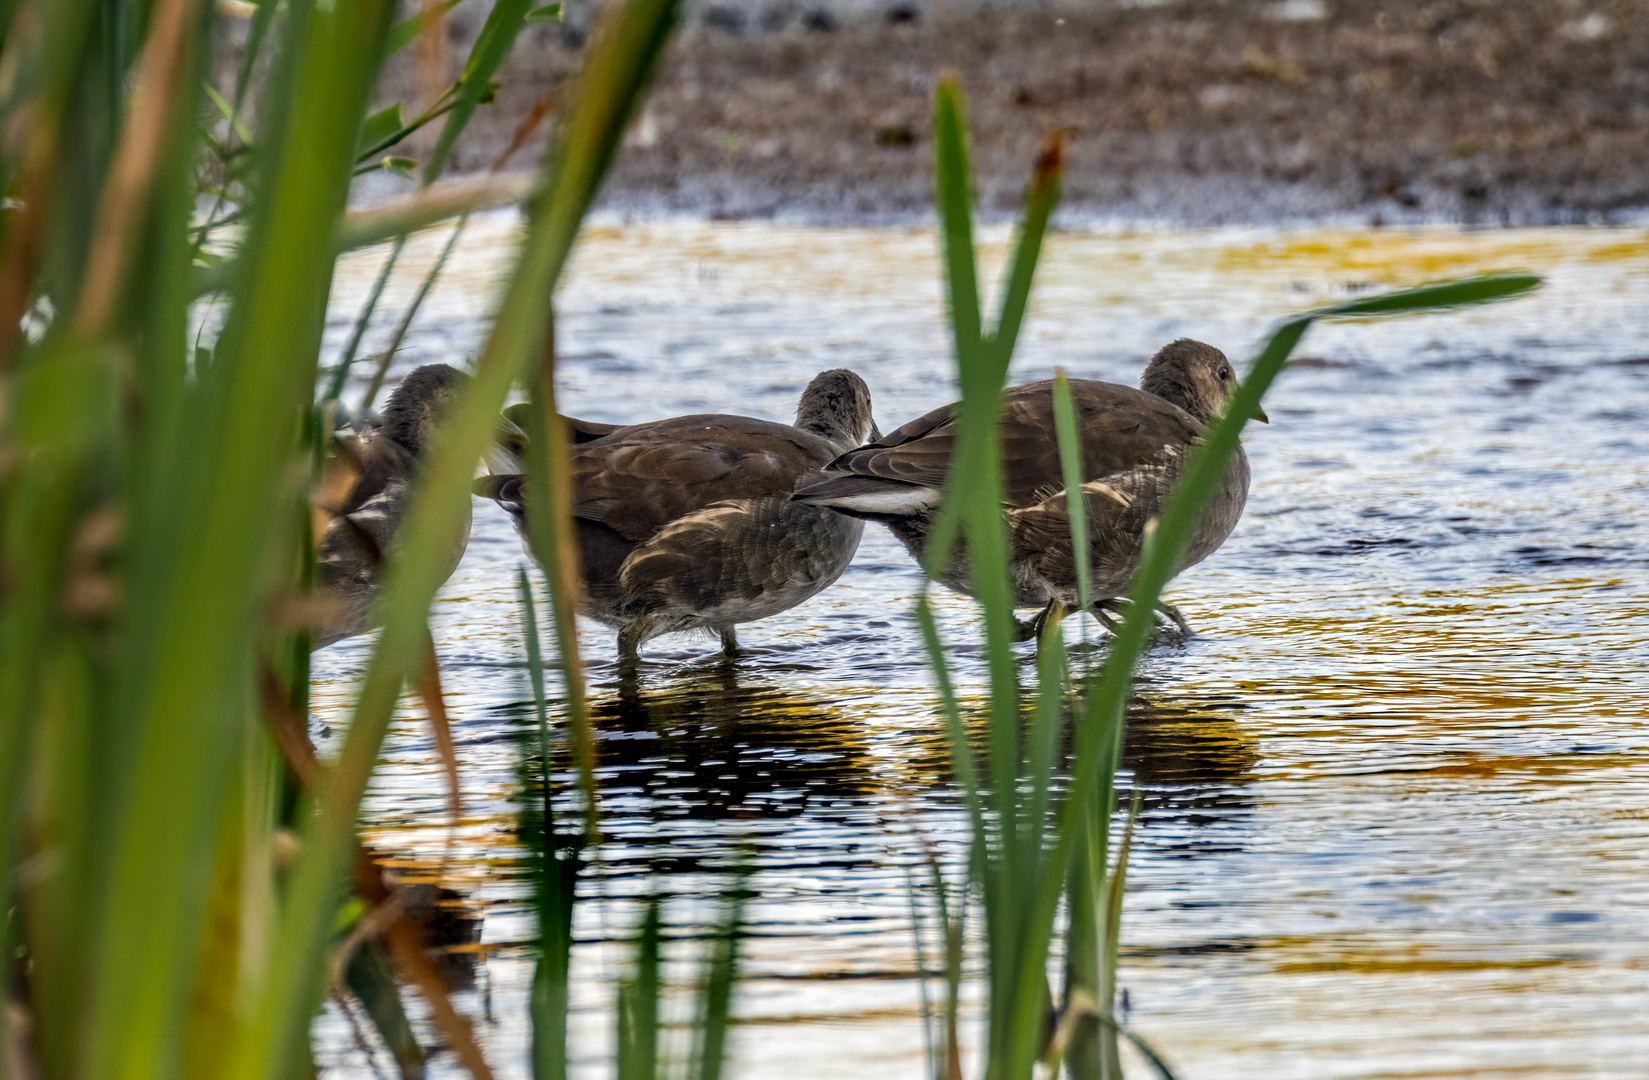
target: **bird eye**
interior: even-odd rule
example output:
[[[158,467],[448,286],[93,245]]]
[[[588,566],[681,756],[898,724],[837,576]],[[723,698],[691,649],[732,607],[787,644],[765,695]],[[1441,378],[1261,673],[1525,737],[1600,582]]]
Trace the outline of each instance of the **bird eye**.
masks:
[[[1228,380],[1230,376],[1230,372],[1228,368],[1222,367],[1217,371],[1217,377],[1222,381]]]

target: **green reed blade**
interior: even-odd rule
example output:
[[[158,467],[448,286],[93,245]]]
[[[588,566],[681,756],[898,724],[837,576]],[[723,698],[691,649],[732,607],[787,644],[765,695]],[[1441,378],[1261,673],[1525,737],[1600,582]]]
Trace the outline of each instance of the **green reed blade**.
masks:
[[[1522,274],[1472,278],[1389,293],[1348,304],[1318,309],[1283,323],[1266,343],[1219,418],[1206,430],[1143,544],[1140,561],[1129,591],[1130,607],[1112,641],[1097,688],[1091,693],[1076,738],[1076,761],[1051,863],[1056,872],[1044,877],[1037,903],[1037,928],[1052,919],[1058,903],[1060,883],[1081,833],[1078,820],[1119,756],[1127,701],[1134,667],[1152,631],[1154,605],[1174,571],[1205,506],[1220,482],[1243,427],[1312,321],[1320,317],[1406,313],[1462,306],[1517,296],[1536,286],[1538,279]],[[1019,987],[1028,993],[1035,985],[1028,972]]]
[[[1090,610],[1093,602],[1092,589],[1091,555],[1085,501],[1083,493],[1083,466],[1076,415],[1068,378],[1063,370],[1057,370],[1054,377],[1052,395],[1055,424],[1078,588],[1079,610],[1084,613]]]
[[[994,378],[999,382],[1005,380],[1028,305],[1030,291],[1051,216],[1060,196],[1063,161],[1063,134],[1057,133],[1046,141],[1035,165],[1016,231],[1016,239],[1002,296],[999,316],[991,338],[998,368]]]
[[[413,43],[424,30],[436,22],[461,1],[459,0],[442,0],[432,8],[425,8],[392,27],[386,43],[385,52],[386,56],[393,55]]]
[[[597,797],[595,775],[595,742],[589,713],[587,689],[577,637],[576,616],[580,606],[580,583],[576,537],[573,529],[569,439],[555,403],[553,326],[546,328],[539,377],[532,382],[532,408],[528,415],[526,457],[529,504],[536,508],[529,517],[529,544],[549,583],[552,621],[558,652],[571,746],[584,797],[586,831],[593,844],[597,828]]]
[[[943,1039],[942,1068],[936,1080],[961,1080],[961,1060],[959,1030],[960,1002],[967,909],[965,888],[953,917],[947,897],[947,888],[937,858],[930,863],[938,907],[938,914],[943,933],[946,998],[941,1035]]]
[[[422,173],[422,182],[427,185],[437,178],[445,168],[458,138],[483,100],[489,95],[492,78],[505,59],[523,27],[531,6],[531,0],[496,0],[470,53],[459,81],[459,92]]]
[[[240,117],[253,69],[259,56],[270,24],[280,4],[259,2],[252,16],[240,65],[237,70],[232,101],[232,112],[236,117]]]
[[[535,606],[529,576],[523,567],[518,574],[518,594],[522,604],[522,617],[530,683],[534,702],[537,724],[538,748],[544,763],[546,782],[549,770],[550,744],[543,661]],[[549,814],[549,804],[546,796],[545,814]]]
[[[396,237],[382,267],[354,324],[348,341],[333,372],[328,388],[322,396],[322,400],[340,400],[350,370],[356,358],[369,324],[406,243],[406,234]]]
[[[979,369],[984,347],[971,219],[972,179],[968,159],[960,91],[952,80],[942,80],[935,94],[934,129],[936,202],[939,210],[942,264],[947,290],[948,309],[961,378],[967,380],[967,372]],[[924,559],[931,575],[948,562],[959,531],[961,508],[958,501],[946,498],[942,501],[930,532]]]
[[[711,944],[701,979],[691,1075],[694,1080],[720,1080],[726,1063],[728,1029],[730,1025],[733,992],[738,978],[741,952],[740,942],[745,933],[745,910],[749,892],[750,867],[744,864],[738,870],[724,900],[724,915]]]
[[[590,49],[590,78],[577,89],[553,147],[542,191],[531,211],[543,231],[544,244],[525,246],[521,270],[505,300],[504,314],[517,312],[513,320],[501,315],[495,342],[503,335],[531,392],[533,410],[530,419],[527,471],[530,499],[541,509],[529,516],[529,541],[550,582],[554,621],[574,747],[586,802],[587,831],[595,830],[594,738],[591,730],[576,636],[578,579],[572,529],[567,440],[555,403],[554,356],[549,297],[582,218],[617,149],[624,128],[650,76],[675,17],[675,0],[627,0],[618,17],[608,20]],[[542,285],[527,293],[516,287],[541,276]],[[536,372],[519,366],[536,353]]]
[[[542,340],[541,309],[561,272],[581,222],[666,37],[676,7],[672,0],[630,0],[607,10],[560,129],[547,156],[543,188],[533,204],[528,229],[494,329],[472,379],[438,429],[403,520],[398,544],[386,564],[379,596],[385,629],[366,671],[347,740],[304,836],[303,852],[291,870],[278,952],[234,1077],[284,1077],[319,991],[313,960],[324,948],[331,913],[353,849],[355,820],[402,685],[420,659],[425,615],[461,531],[474,466],[496,430],[498,414],[513,380],[524,375]]]
[[[215,857],[215,824],[250,709],[248,664],[278,503],[268,493],[277,490],[301,404],[307,401],[331,266],[329,230],[343,204],[346,175],[326,172],[327,150],[354,141],[350,94],[364,100],[375,34],[372,4],[348,13],[309,20],[322,44],[341,44],[353,63],[326,58],[348,73],[327,73],[309,90],[324,94],[333,113],[305,127],[305,167],[276,179],[248,270],[260,284],[256,302],[231,318],[244,343],[202,376],[200,416],[180,444],[200,447],[168,484],[156,481],[159,504],[132,508],[123,580],[128,590],[116,629],[122,643],[111,693],[115,722],[108,752],[119,765],[109,789],[97,909],[88,928],[95,979],[86,1001],[86,1071],[104,1077],[168,1075],[177,1065],[175,1048],[202,930],[202,914]],[[93,255],[101,277],[89,278],[76,322],[86,333],[119,323],[123,288],[140,299],[156,268],[131,262],[127,281],[119,248]],[[174,105],[170,129],[194,122],[199,106],[192,77]],[[133,139],[167,138],[143,127],[135,109],[127,131]],[[144,58],[167,26],[158,7]],[[182,334],[169,335],[155,346],[182,352]],[[186,174],[157,178],[161,191],[185,180]],[[111,205],[110,221],[142,210]]]
[[[465,214],[458,220],[437,258],[426,273],[418,289],[404,312],[389,341],[380,354],[376,368],[359,407],[364,410],[373,404],[389,368],[411,325],[454,251],[465,230],[470,215]]]
[[[9,567],[29,566],[31,572],[15,576],[0,609],[0,867],[8,868],[0,897],[9,912],[6,921],[16,926],[16,912],[28,910],[13,871],[23,852],[18,834],[25,799],[31,788],[46,806],[35,814],[36,825],[52,828],[63,853],[95,832],[90,822],[96,793],[75,782],[78,753],[93,741],[93,701],[75,700],[72,691],[89,689],[91,680],[70,669],[78,643],[65,632],[60,605],[74,526],[74,493],[84,475],[85,463],[54,448],[36,453],[0,490],[0,560]],[[37,922],[29,928],[37,1048],[47,1068],[71,1061],[83,985],[74,975],[84,967],[84,918],[87,899],[85,859],[69,858],[43,885]]]
[[[528,798],[522,816],[524,838],[528,847],[539,932],[539,954],[529,1002],[532,1074],[536,1080],[565,1080],[568,1071],[567,1024],[571,1004],[569,988],[573,912],[583,844],[577,840],[565,848],[556,830],[551,781],[551,747],[540,637],[529,577],[524,568],[518,576],[528,673],[537,722],[535,741],[538,769],[531,768],[533,753],[523,740],[521,775]],[[537,789],[536,815],[532,812],[531,793]]]
[[[1106,880],[1105,911],[1104,971],[1107,982],[1101,987],[1102,993],[1096,998],[1109,1010],[1115,999],[1117,962],[1127,869],[1142,804],[1141,792],[1136,785],[1131,798],[1129,812],[1120,841],[1117,856]]]
[[[15,88],[22,143],[13,159],[5,161],[7,189],[20,199],[22,206],[0,216],[0,235],[5,243],[0,252],[0,280],[11,279],[9,294],[0,294],[0,375],[7,371],[23,345],[19,324],[32,298],[24,284],[33,282],[42,260],[40,248],[48,244],[47,231],[54,223],[54,202],[67,196],[78,199],[80,191],[62,189],[82,172],[71,165],[76,152],[75,141],[64,121],[95,60],[90,34],[98,4],[93,0],[63,0],[53,4],[50,19],[39,19],[38,38],[42,59],[31,86]],[[78,248],[80,244],[59,239],[52,247]],[[7,59],[11,59],[14,36],[5,42]],[[13,26],[12,33],[19,36],[33,28]]]
[[[936,196],[940,219],[940,236],[951,326],[964,380],[979,367],[979,353],[984,345],[972,226],[973,185],[960,89],[952,79],[943,79],[936,90],[934,110],[935,170]]]
[[[1071,869],[1067,876],[1067,924],[1064,1005],[1068,1011],[1082,995],[1101,1002],[1106,966],[1098,939],[1099,897],[1105,887],[1105,863],[1110,799],[1108,782],[1087,813],[1077,820],[1084,835],[1076,840]],[[1056,370],[1052,393],[1055,423],[1078,587],[1079,612],[1090,611],[1092,603],[1090,552],[1085,500],[1082,489],[1082,460],[1074,405],[1067,376]],[[1101,1043],[1109,1040],[1096,1040],[1086,1025],[1075,1028],[1065,1057],[1070,1080],[1096,1080],[1106,1074],[1107,1063]],[[1114,774],[1114,766],[1105,773]]]
[[[1090,799],[1087,811],[1076,820],[1082,835],[1075,838],[1067,882],[1067,930],[1065,942],[1065,983],[1062,1002],[1067,1011],[1077,1008],[1080,1001],[1104,1001],[1101,988],[1105,980],[1101,919],[1106,882],[1105,873],[1109,804],[1101,798]],[[1104,1074],[1100,1042],[1083,1024],[1074,1028],[1066,1052],[1066,1066],[1070,1080],[1099,1080]]]
[[[647,902],[636,942],[632,975],[620,985],[615,1011],[617,1033],[616,1080],[659,1080],[660,997],[661,985],[660,971],[662,930],[659,899],[654,895]]]
[[[1037,682],[1026,744],[1024,770],[1029,780],[1029,791],[1021,808],[1018,826],[1020,851],[1019,864],[1023,873],[1039,874],[1046,844],[1052,781],[1058,747],[1066,679],[1066,652],[1061,628],[1057,622],[1047,625],[1038,643],[1036,660]]]
[[[421,1075],[426,1063],[424,1050],[418,1041],[404,1009],[393,970],[381,946],[370,941],[351,953],[345,973],[345,982],[365,1010],[372,1024],[404,1075]]]
[[[400,124],[357,152],[357,161],[371,158],[399,142],[440,115],[447,116],[436,147],[419,178],[419,188],[428,188],[444,169],[456,143],[488,89],[490,79],[507,56],[523,26],[529,5],[518,0],[502,0],[494,4],[468,57],[460,80],[423,114],[408,124]],[[402,252],[407,235],[412,229],[411,225],[394,236],[394,246],[356,322],[352,336],[333,379],[328,397],[337,398],[387,281]],[[392,28],[385,47],[388,56],[410,44],[426,26],[443,16],[459,0],[446,0],[434,8],[422,11]],[[430,271],[411,309],[414,314],[462,230],[461,223],[435,267]],[[383,362],[364,404],[370,405],[382,380]],[[403,323],[412,321],[409,313]],[[456,91],[457,100],[449,100]]]
[[[929,984],[930,972],[924,938],[925,926],[920,900],[921,892],[914,867],[907,862],[903,867],[906,877],[906,895],[911,926],[914,965],[919,999],[925,1055],[930,1076],[937,1078],[940,1070],[937,1037],[937,1018],[934,1011]]]
[[[1020,744],[1017,673],[1011,647],[1017,636],[1009,574],[997,425],[1004,380],[1028,302],[1029,289],[1050,214],[1057,199],[1059,173],[1057,148],[1039,163],[1011,263],[996,336],[981,338],[972,241],[970,180],[959,90],[949,80],[940,82],[935,101],[935,172],[946,278],[962,394],[956,413],[957,448],[947,476],[947,493],[930,535],[925,561],[931,572],[948,562],[960,527],[974,594],[983,609],[990,688],[988,814],[977,824],[974,848],[986,910],[990,1002],[988,1052],[992,1074],[1015,1077],[1035,1061],[1037,1036],[1022,1014],[1041,1007],[1042,991],[1032,999],[1014,995],[1020,974],[1046,962],[1025,922],[1043,872],[1042,823],[1030,817],[1046,804],[1046,775],[1030,777],[1029,805],[1022,805],[1020,794]],[[1031,734],[1036,757],[1049,757],[1049,726],[1039,722]],[[1057,718],[1057,677],[1051,706]]]
[[[131,531],[123,635],[129,644],[117,683],[128,732],[130,790],[119,796],[99,976],[91,1056],[103,1075],[164,1073],[168,967],[193,955],[158,930],[179,918],[197,935],[190,906],[171,893],[199,876],[176,864],[200,849],[197,819],[213,820],[211,788],[245,723],[252,637],[265,587],[261,574],[280,510],[268,493],[279,489],[296,425],[312,394],[313,366],[332,269],[332,231],[347,194],[347,161],[373,72],[372,57],[388,14],[388,4],[364,4],[342,11],[308,13],[293,5],[285,75],[277,74],[261,200],[240,278],[246,300],[235,305],[211,368],[200,373],[200,411],[177,452],[157,458],[178,467],[169,497],[138,508]],[[157,477],[150,486],[163,496],[167,484]]]
[[[1177,1076],[1161,1055],[1148,1041],[1121,1023],[1109,1011],[1101,1011],[1098,1018],[1101,1024],[1128,1041],[1137,1050],[1160,1080],[1178,1080]],[[1120,1078],[1120,1071],[1113,1075]]]
[[[945,275],[962,395],[957,411],[957,449],[948,474],[946,504],[959,503],[973,592],[984,611],[987,662],[991,686],[990,759],[990,796],[997,819],[1005,829],[1011,828],[1016,766],[1016,676],[1010,647],[1014,638],[1011,590],[1007,576],[1006,541],[999,511],[1002,488],[995,432],[1001,389],[1000,373],[982,337],[972,229],[972,185],[960,91],[953,81],[942,80],[936,92],[934,121],[935,169]],[[939,551],[940,565],[950,555]]]
[[[1542,282],[1537,275],[1525,273],[1503,273],[1474,276],[1388,292],[1364,299],[1319,308],[1307,314],[1312,318],[1332,318],[1425,313],[1514,298],[1537,288]]]

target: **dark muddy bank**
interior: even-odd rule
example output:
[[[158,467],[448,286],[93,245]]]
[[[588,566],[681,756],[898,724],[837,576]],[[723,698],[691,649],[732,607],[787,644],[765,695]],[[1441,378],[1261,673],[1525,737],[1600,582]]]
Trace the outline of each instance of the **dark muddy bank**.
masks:
[[[1649,202],[1649,12],[1635,0],[1185,0],[1170,3],[977,6],[958,3],[806,6],[759,2],[692,6],[606,193],[609,207],[655,212],[834,220],[902,218],[925,213],[930,197],[929,100],[938,74],[955,71],[969,93],[983,206],[996,214],[1011,210],[1039,141],[1051,129],[1070,128],[1067,209],[1080,215],[1196,224],[1330,219],[1561,223],[1641,217]],[[457,167],[472,170],[491,160],[536,98],[558,85],[579,62],[586,11],[575,7],[570,25],[535,27],[516,49],[496,107],[484,111]],[[459,40],[473,33],[459,8],[450,33]]]

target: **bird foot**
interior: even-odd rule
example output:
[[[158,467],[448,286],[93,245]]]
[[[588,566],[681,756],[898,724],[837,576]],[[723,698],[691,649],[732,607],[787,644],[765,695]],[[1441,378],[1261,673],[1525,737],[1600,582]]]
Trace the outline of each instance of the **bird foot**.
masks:
[[[1150,638],[1152,644],[1178,644],[1190,638],[1195,633],[1183,615],[1175,606],[1159,600],[1154,606],[1153,614],[1154,618]],[[1130,605],[1130,600],[1119,597],[1097,602],[1091,611],[1108,632],[1115,635],[1121,620]]]

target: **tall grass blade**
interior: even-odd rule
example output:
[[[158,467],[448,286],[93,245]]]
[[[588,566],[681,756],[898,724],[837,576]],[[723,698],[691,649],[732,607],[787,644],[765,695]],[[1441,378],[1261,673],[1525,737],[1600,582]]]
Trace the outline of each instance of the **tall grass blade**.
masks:
[[[1071,535],[1072,549],[1076,572],[1080,612],[1089,612],[1093,604],[1091,554],[1083,486],[1083,466],[1077,421],[1068,378],[1063,370],[1057,370],[1053,382],[1052,397],[1057,439]]]
[[[383,265],[372,286],[352,329],[350,338],[341,355],[322,400],[340,400],[350,370],[358,354],[360,346],[379,302],[398,261],[407,239],[404,234],[396,237]]]
[[[690,1074],[693,1080],[720,1080],[725,1066],[733,996],[739,970],[740,942],[745,932],[745,907],[749,894],[749,868],[740,868],[726,896],[724,916],[711,945],[702,976],[699,1006],[695,1027],[695,1046]]]
[[[660,1080],[659,1038],[661,1029],[660,1004],[661,917],[659,900],[656,896],[648,900],[637,939],[633,975],[620,986],[615,1014],[617,1030],[617,1080]]]
[[[1130,606],[1112,641],[1096,688],[1088,696],[1083,716],[1076,729],[1076,751],[1070,786],[1050,862],[1053,872],[1042,879],[1036,906],[1038,926],[1054,917],[1062,879],[1084,838],[1081,819],[1091,812],[1090,798],[1108,789],[1120,752],[1126,704],[1135,665],[1150,637],[1155,602],[1173,573],[1205,506],[1222,477],[1241,430],[1310,324],[1318,318],[1415,313],[1515,297],[1535,287],[1539,280],[1531,275],[1514,274],[1465,279],[1388,293],[1358,301],[1318,309],[1284,322],[1271,336],[1221,414],[1207,430],[1147,536],[1129,594]]]
[[[533,409],[528,426],[527,472],[530,501],[540,509],[528,519],[532,550],[549,579],[554,621],[574,745],[586,798],[587,828],[593,831],[595,810],[594,741],[590,729],[574,620],[578,605],[578,575],[572,532],[567,440],[555,402],[553,325],[544,303],[570,250],[579,222],[618,147],[623,129],[651,75],[675,16],[675,0],[627,0],[603,25],[591,48],[589,78],[576,89],[552,150],[543,193],[533,205],[537,246],[529,238],[520,272],[505,302],[505,314],[517,311],[517,321],[499,320],[506,346],[523,359],[536,352],[538,370],[529,378]],[[537,278],[543,279],[532,293],[516,290]]]
[[[344,201],[346,173],[325,168],[330,151],[342,162],[354,137],[353,100],[364,100],[372,69],[358,58],[374,55],[380,4],[293,21],[314,34],[294,55],[329,70],[295,81],[299,96],[323,94],[335,111],[304,130],[305,163],[272,157],[265,207],[247,276],[258,300],[236,309],[226,362],[203,374],[197,424],[170,436],[182,452],[150,459],[176,468],[171,487],[156,483],[157,502],[133,507],[124,581],[129,589],[119,623],[123,645],[111,694],[118,714],[113,751],[124,766],[108,800],[107,860],[96,890],[100,905],[90,928],[95,979],[86,1007],[85,1068],[98,1076],[152,1076],[173,1070],[184,998],[202,934],[201,916],[213,853],[209,837],[249,714],[251,637],[263,588],[245,568],[266,566],[278,506],[267,494],[277,488],[295,423],[307,398],[331,268],[330,231]],[[76,326],[88,334],[108,324],[116,305],[102,299],[101,286],[86,291]],[[190,95],[180,97],[173,125],[192,124],[199,103]],[[116,246],[102,255],[112,267],[127,259]],[[162,33],[170,23],[157,19],[150,33]],[[180,335],[165,342],[182,353]]]
[[[1030,291],[1052,213],[1059,200],[1062,176],[1065,132],[1060,129],[1047,137],[1035,164],[1016,232],[1016,239],[1002,296],[999,316],[990,338],[998,367],[994,377],[999,381],[1005,379],[1028,306]]]
[[[1043,874],[1043,823],[1031,817],[1047,804],[1046,777],[1031,777],[1027,801],[1022,801],[1017,671],[1010,646],[1017,637],[1002,509],[1003,486],[996,430],[1004,380],[1028,303],[1030,285],[1058,190],[1060,151],[1055,139],[1038,162],[1010,267],[995,335],[982,336],[972,245],[971,184],[959,91],[952,82],[942,80],[935,94],[935,168],[945,272],[962,394],[957,410],[957,449],[947,474],[946,493],[924,556],[931,570],[950,559],[955,531],[961,532],[973,594],[983,609],[990,690],[988,736],[988,811],[975,835],[975,860],[986,914],[989,984],[988,1074],[1005,1079],[1028,1074],[1036,1059],[1046,992],[1044,969],[1047,942],[1024,919]],[[1061,671],[1033,715],[1032,754],[1039,760],[1051,757],[1051,725],[1056,722]]]
[[[386,375],[410,327],[446,265],[464,232],[470,215],[466,214],[459,218],[441,251],[421,282],[413,298],[402,315],[389,341],[380,354],[373,375],[360,405],[363,410],[372,406],[382,386]]]
[[[524,25],[531,8],[531,0],[496,0],[471,51],[459,80],[457,96],[422,175],[425,186],[441,175],[450,157],[459,135],[467,125],[475,110],[490,93],[492,78],[505,59]]]
[[[604,32],[590,48],[585,72],[547,162],[543,192],[535,201],[519,261],[475,376],[439,428],[403,521],[399,545],[386,564],[380,598],[386,627],[366,672],[347,741],[305,837],[304,851],[293,871],[282,932],[287,960],[279,963],[260,1014],[259,1037],[247,1040],[238,1077],[283,1075],[304,1020],[318,995],[315,974],[302,958],[316,954],[327,932],[328,918],[352,845],[355,819],[401,687],[418,660],[424,618],[434,593],[442,582],[445,562],[460,534],[474,466],[491,437],[507,391],[542,341],[538,312],[562,269],[581,221],[665,37],[675,5],[667,0],[633,0],[609,11]]]
[[[536,769],[532,767],[533,752],[523,752],[524,789],[529,795],[528,809],[523,815],[523,834],[528,845],[539,931],[539,958],[535,967],[530,1003],[532,1075],[538,1080],[565,1080],[568,1068],[566,1039],[570,1002],[569,985],[573,911],[582,844],[575,839],[565,846],[557,833],[551,788],[552,754],[548,721],[543,662],[536,611],[528,575],[523,568],[518,578],[529,676],[536,721]],[[530,799],[536,789],[536,804]]]

